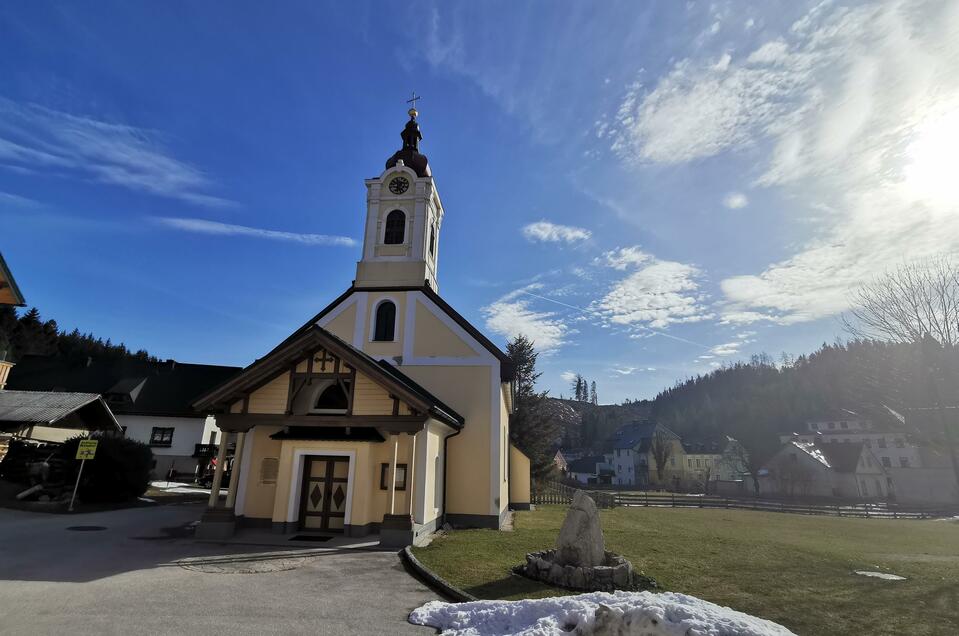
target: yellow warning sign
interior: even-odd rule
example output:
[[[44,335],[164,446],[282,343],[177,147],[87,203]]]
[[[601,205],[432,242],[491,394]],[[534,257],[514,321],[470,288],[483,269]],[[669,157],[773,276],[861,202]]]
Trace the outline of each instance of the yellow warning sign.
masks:
[[[80,440],[78,447],[76,457],[77,460],[92,460],[95,456],[98,443],[98,440]]]

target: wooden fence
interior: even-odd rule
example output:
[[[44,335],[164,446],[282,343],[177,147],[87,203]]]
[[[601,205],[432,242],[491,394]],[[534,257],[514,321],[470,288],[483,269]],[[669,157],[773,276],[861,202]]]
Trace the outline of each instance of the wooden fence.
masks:
[[[608,508],[616,506],[640,507],[705,508],[738,509],[800,514],[866,518],[908,519],[936,518],[959,515],[959,509],[939,507],[905,506],[892,503],[803,503],[795,501],[724,497],[657,492],[607,492],[586,490],[599,507]],[[536,483],[532,496],[532,504],[568,504],[577,489],[553,482]]]
[[[570,504],[574,494],[579,489],[555,482],[538,482],[533,484],[531,499],[533,504]],[[594,501],[599,508],[611,508],[617,505],[615,493],[592,491],[585,491]]]

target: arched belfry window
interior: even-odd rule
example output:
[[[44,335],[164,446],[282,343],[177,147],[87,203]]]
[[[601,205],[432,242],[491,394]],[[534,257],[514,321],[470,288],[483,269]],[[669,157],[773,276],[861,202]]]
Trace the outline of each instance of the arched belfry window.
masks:
[[[400,210],[394,210],[387,214],[384,241],[385,244],[404,244],[406,219],[404,212]]]
[[[394,303],[390,301],[384,301],[377,307],[375,315],[374,341],[393,341],[395,333],[396,308]]]

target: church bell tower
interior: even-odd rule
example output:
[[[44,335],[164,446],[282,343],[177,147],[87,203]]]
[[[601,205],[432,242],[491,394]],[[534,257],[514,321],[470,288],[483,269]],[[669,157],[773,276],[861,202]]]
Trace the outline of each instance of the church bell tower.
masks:
[[[387,160],[384,172],[378,177],[365,180],[367,195],[367,215],[362,259],[357,263],[355,287],[420,287],[425,284],[438,292],[437,269],[440,229],[443,217],[443,209],[426,156],[419,152],[419,143],[422,137],[417,120],[418,113],[415,107],[408,110],[409,120],[401,133],[402,147]]]

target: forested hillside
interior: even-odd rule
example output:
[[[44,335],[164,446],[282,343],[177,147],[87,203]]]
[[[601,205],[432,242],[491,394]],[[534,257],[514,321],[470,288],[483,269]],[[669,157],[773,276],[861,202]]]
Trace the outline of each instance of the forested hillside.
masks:
[[[823,345],[817,352],[775,365],[768,357],[758,356],[748,363],[738,363],[682,382],[658,395],[652,404],[652,417],[685,437],[707,437],[724,433],[737,438],[757,453],[766,455],[778,446],[777,433],[800,429],[807,420],[838,408],[865,411],[878,418],[888,417],[887,406],[901,412],[911,407],[933,406],[941,394],[943,403],[956,404],[959,385],[956,372],[959,367],[959,350],[929,341],[919,344],[896,344],[859,340],[843,344]]]
[[[652,403],[648,401],[629,402],[618,405],[596,405],[590,402],[575,400],[553,399],[570,407],[579,416],[573,421],[567,422],[563,434],[562,448],[572,448],[599,452],[605,449],[607,439],[622,425],[649,418],[652,411]]]
[[[922,344],[893,344],[866,340],[822,346],[814,353],[793,358],[785,356],[777,363],[764,354],[678,383],[651,401],[628,401],[619,405],[598,405],[576,400],[560,400],[575,410],[579,417],[565,426],[562,447],[595,452],[605,450],[607,438],[621,425],[650,418],[674,430],[688,441],[706,442],[722,440],[725,434],[739,439],[760,461],[779,448],[779,433],[801,429],[807,420],[829,414],[833,410],[843,408],[866,413],[885,423],[895,423],[886,406],[901,413],[912,407],[934,406],[939,394],[944,404],[959,405],[959,348],[941,347],[932,340]]]
[[[129,350],[122,344],[113,344],[110,339],[104,340],[91,334],[82,334],[76,329],[68,333],[60,330],[55,320],[50,319],[44,320],[37,309],[33,308],[18,317],[12,306],[0,306],[0,358],[15,361],[20,357],[26,355],[58,356],[78,363],[90,357],[101,359],[132,357],[147,360],[154,359],[144,350],[133,352]]]

